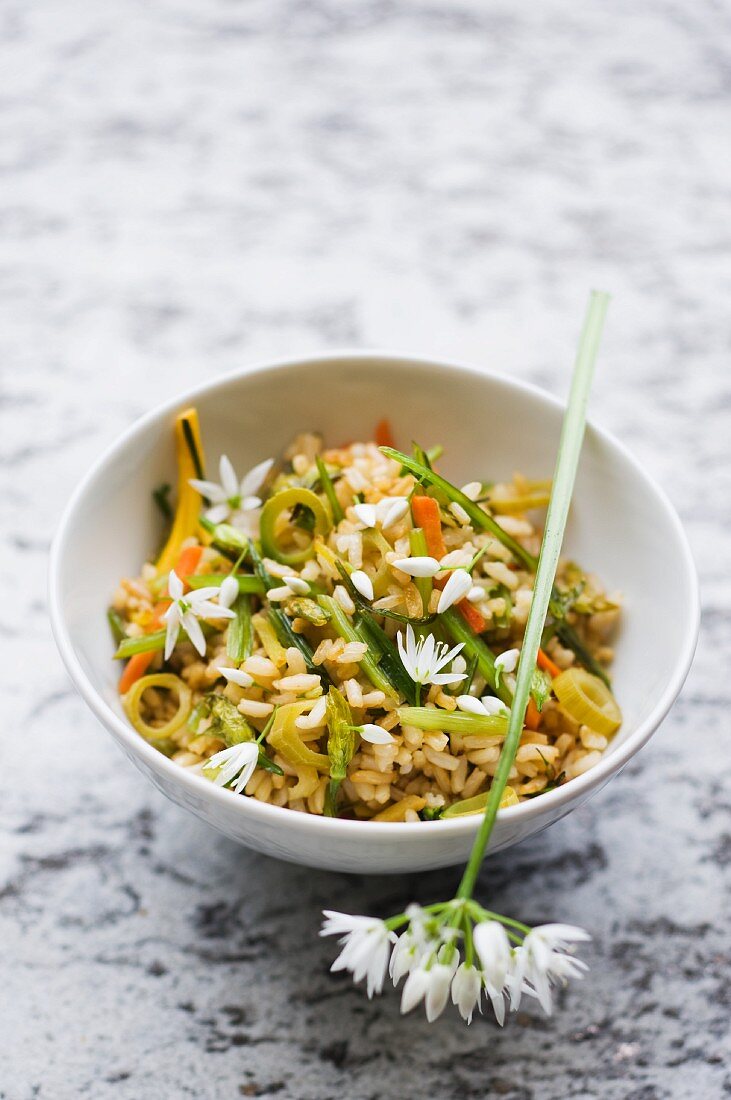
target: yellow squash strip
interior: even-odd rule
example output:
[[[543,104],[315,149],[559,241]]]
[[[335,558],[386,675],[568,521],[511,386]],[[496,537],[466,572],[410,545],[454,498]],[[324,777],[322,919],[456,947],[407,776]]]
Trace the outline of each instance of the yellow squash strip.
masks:
[[[608,736],[616,732],[622,721],[622,714],[611,692],[601,680],[584,669],[576,667],[563,672],[553,680],[552,687],[561,706],[571,718],[599,733]]]
[[[414,795],[407,795],[406,797],[388,807],[369,820],[373,821],[388,822],[395,822],[404,821],[407,810],[413,810],[418,813],[425,806],[426,802],[424,798]]]
[[[253,626],[267,657],[280,669],[287,663],[287,653],[278,640],[274,629],[265,612],[259,612],[252,617]]]
[[[189,485],[189,479],[203,477],[203,455],[197,411],[192,407],[177,415],[174,431],[178,475],[177,502],[172,527],[166,543],[156,563],[159,574],[166,575],[174,567],[180,554],[182,543],[197,532],[198,522],[202,501],[200,494]],[[197,459],[191,448],[191,444],[197,453]]]
[[[192,707],[192,696],[190,688],[177,676],[167,673],[160,673],[141,677],[136,681],[122,698],[122,703],[131,724],[146,740],[153,742],[163,741],[174,733],[186,722]],[[142,696],[149,688],[157,688],[171,691],[178,698],[178,708],[174,716],[164,726],[154,727],[145,722],[141,715]]]
[[[454,803],[446,809],[442,815],[442,819],[448,819],[482,813],[485,807],[489,793],[488,790],[471,798]],[[506,786],[501,799],[499,808],[505,808],[519,803],[519,798],[512,787]]]
[[[311,709],[312,703],[310,699],[282,705],[278,708],[272,729],[267,738],[267,743],[279,753],[295,768],[310,767],[329,775],[330,761],[327,755],[315,752],[307,747],[302,740],[295,724],[295,719],[301,714]]]

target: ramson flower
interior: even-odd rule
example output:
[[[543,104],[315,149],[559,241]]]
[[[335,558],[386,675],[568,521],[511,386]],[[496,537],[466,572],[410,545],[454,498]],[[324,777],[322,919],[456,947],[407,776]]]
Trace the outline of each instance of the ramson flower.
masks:
[[[464,643],[460,643],[450,649],[446,643],[436,641],[433,635],[429,634],[419,639],[418,644],[412,627],[409,623],[406,628],[405,643],[403,632],[399,631],[397,641],[400,657],[406,671],[414,682],[422,685],[428,683],[443,685],[455,684],[465,678],[466,673],[441,672],[457,655],[463,647]]]
[[[320,936],[335,935],[340,936],[341,952],[331,967],[331,971],[347,970],[351,972],[356,983],[366,977],[368,998],[382,991],[392,945],[396,940],[396,934],[389,930],[382,920],[365,916],[354,916],[333,911],[323,911],[326,919],[320,932]]]
[[[212,523],[216,524],[228,521],[235,525],[244,518],[244,514],[260,507],[262,502],[256,494],[261,487],[273,464],[274,459],[268,459],[256,465],[239,481],[231,462],[226,455],[221,455],[219,467],[220,484],[206,480],[190,479],[189,484],[211,502],[212,506],[205,512],[206,516]]]
[[[458,568],[451,572],[446,584],[440,595],[436,611],[441,614],[454,604],[465,598],[472,587],[472,578],[468,569]]]
[[[586,931],[576,926],[556,923],[534,927],[526,936],[522,944],[515,949],[510,983],[511,1009],[516,1010],[520,1002],[522,993],[527,991],[533,993],[547,1014],[551,1013],[552,1007],[551,986],[560,983],[566,984],[569,978],[581,978],[588,967],[580,960],[575,958],[570,952],[574,943],[590,941],[591,937]],[[530,986],[529,990],[525,988],[526,981]]]
[[[234,780],[232,790],[239,794],[243,792],[257,765],[259,753],[258,745],[252,741],[238,743],[215,754],[207,760],[203,768],[204,774],[214,769],[218,769],[215,775],[208,776],[216,785],[224,786]]]
[[[448,1003],[450,988],[455,970],[455,966],[436,961],[430,966],[419,966],[410,972],[402,990],[401,1009],[402,1014],[408,1013],[422,1000],[424,999],[427,1022],[432,1022],[439,1017]],[[456,951],[454,957],[455,964],[459,961]]]
[[[168,579],[168,593],[173,601],[163,616],[167,624],[164,657],[166,661],[173,652],[182,625],[192,644],[201,656],[206,656],[206,642],[199,620],[219,620],[223,618],[235,618],[235,613],[227,607],[211,602],[214,597],[220,597],[221,587],[211,586],[194,590],[184,595],[184,586],[182,581],[172,569]]]
[[[486,981],[496,990],[500,991],[504,988],[512,960],[512,950],[507,934],[503,925],[496,920],[486,920],[476,925],[473,932],[474,945],[481,962]]]
[[[369,743],[379,745],[387,744],[393,742],[394,738],[392,734],[381,726],[371,723],[367,723],[362,725],[353,727],[356,732],[358,732],[363,740]]]
[[[452,978],[451,993],[452,1003],[456,1005],[460,1014],[469,1026],[475,1009],[481,1010],[481,997],[483,980],[481,974],[475,966],[462,962]]]
[[[374,598],[374,591],[372,582],[369,576],[362,570],[355,570],[350,577],[351,582],[358,592],[367,600],[372,601]]]

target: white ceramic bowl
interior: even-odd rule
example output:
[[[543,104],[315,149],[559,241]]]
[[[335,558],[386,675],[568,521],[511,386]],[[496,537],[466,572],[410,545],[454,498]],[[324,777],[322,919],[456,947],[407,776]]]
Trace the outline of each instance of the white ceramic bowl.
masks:
[[[124,751],[164,794],[230,837],[279,858],[313,866],[356,872],[406,872],[454,864],[466,858],[479,818],[408,824],[369,823],[305,815],[240,797],[180,768],[147,744],[124,720],[116,689],[119,667],[115,664],[104,611],[121,576],[135,574],[161,535],[150,493],[154,485],[175,479],[171,425],[176,411],[193,403],[200,412],[203,440],[211,466],[224,451],[241,471],[284,447],[298,430],[320,429],[329,443],[370,438],[376,421],[387,411],[398,442],[406,447],[415,436],[425,447],[440,442],[447,448],[440,468],[458,484],[477,478],[500,479],[519,469],[531,477],[551,476],[562,417],[562,404],[542,391],[480,369],[386,354],[349,352],[257,366],[203,386],[137,421],[100,459],[75,492],[65,512],[52,549],[50,572],[51,619],[58,647],[72,679],[89,706]],[[532,835],[568,813],[619,772],[655,731],[679,692],[689,668],[697,639],[699,608],[696,573],[681,525],[669,502],[623,447],[602,430],[587,430],[565,550],[625,595],[624,616],[613,669],[614,689],[625,718],[622,729],[597,766],[554,791],[499,813],[490,848],[501,849]]]

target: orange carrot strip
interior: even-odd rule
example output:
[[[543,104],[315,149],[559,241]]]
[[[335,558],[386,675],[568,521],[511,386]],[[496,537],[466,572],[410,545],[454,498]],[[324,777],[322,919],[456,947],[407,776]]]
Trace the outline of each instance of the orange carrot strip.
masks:
[[[392,430],[389,420],[384,417],[376,426],[374,434],[374,439],[377,446],[395,447]]]
[[[538,710],[533,700],[534,699],[529,699],[526,711],[525,720],[525,727],[534,731],[539,729],[542,721],[542,715]]]
[[[561,674],[561,670],[540,647],[537,656],[537,664],[539,668],[548,673],[549,673],[552,678],[555,678]]]
[[[487,626],[487,622],[477,608],[471,603],[467,599],[463,599],[456,605],[458,610],[467,623],[478,635],[484,632]]]
[[[118,689],[120,694],[124,694],[130,689],[133,684],[143,676],[155,656],[154,652],[137,653],[130,658],[125,667],[119,682]]]
[[[415,525],[422,528],[429,553],[433,557],[438,560],[445,556],[446,550],[442,534],[440,512],[438,503],[432,498],[425,495],[415,495],[412,499],[411,506],[413,519]]]
[[[189,546],[182,550],[179,556],[175,567],[175,571],[182,580],[194,574],[200,561],[203,551],[203,547],[197,544]]]

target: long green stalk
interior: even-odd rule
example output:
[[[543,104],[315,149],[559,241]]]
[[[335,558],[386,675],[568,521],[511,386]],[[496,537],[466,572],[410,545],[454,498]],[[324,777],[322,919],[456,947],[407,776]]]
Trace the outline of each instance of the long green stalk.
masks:
[[[606,293],[592,292],[581,335],[566,412],[564,417],[546,522],[539,558],[532,600],[519,663],[507,734],[478,833],[457,892],[459,898],[471,897],[493,827],[499,806],[520,741],[538,650],[550,600],[568,515],[585,428],[587,402],[609,297]]]

